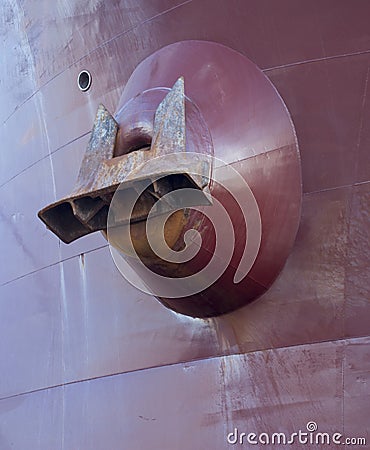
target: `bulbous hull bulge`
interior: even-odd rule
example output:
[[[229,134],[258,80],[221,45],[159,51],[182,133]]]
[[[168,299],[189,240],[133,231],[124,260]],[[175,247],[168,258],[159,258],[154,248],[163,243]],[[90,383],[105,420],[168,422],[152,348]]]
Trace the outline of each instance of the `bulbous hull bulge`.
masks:
[[[204,449],[225,450],[245,432],[244,441],[233,446],[248,449],[247,434],[254,433],[264,441],[275,433],[291,434],[313,430],[345,438],[365,438],[369,444],[369,351],[370,289],[369,218],[370,202],[369,1],[238,0],[109,0],[39,2],[4,0],[0,4],[0,34],[3,45],[0,69],[0,229],[2,250],[0,254],[0,448],[49,450],[74,449]],[[294,142],[287,112],[281,115],[282,97],[294,124],[299,145],[302,180],[302,212],[295,241],[295,229],[265,224],[274,245],[265,240],[265,250],[289,241],[294,244],[265,257],[267,271],[253,267],[246,279],[258,295],[269,286],[259,299],[229,313],[206,319],[192,318],[164,307],[153,297],[136,289],[118,272],[102,233],[91,234],[64,246],[37,218],[37,210],[69,195],[78,175],[98,105],[102,102],[110,112],[116,111],[144,89],[158,86],[163,78],[167,92],[182,74],[187,98],[187,113],[200,111],[212,138],[213,153],[240,172],[253,190],[262,215],[271,207],[270,201],[286,189],[286,201],[299,190],[300,180],[284,170],[296,160],[283,146]],[[228,47],[237,60],[249,59],[247,72],[254,77],[240,80],[240,67],[224,67],[222,80],[211,67],[191,74],[190,68],[203,62],[192,56],[177,59],[178,68],[154,63],[154,54],[175,58],[171,50],[189,40],[189,50],[200,41],[214,50]],[[263,109],[259,99],[272,100],[272,108],[256,122],[249,97],[259,112]],[[226,192],[221,192],[232,221],[241,212]],[[91,86],[82,92],[76,82],[81,72],[89,71]],[[233,105],[218,87],[227,82],[236,99]],[[223,276],[233,281],[241,255],[235,254],[236,262]],[[236,233],[236,252],[243,250],[245,235]],[[276,260],[287,261],[272,285],[268,284],[280,270]],[[209,85],[197,91],[203,75]],[[295,440],[291,447],[313,447]],[[295,217],[287,201],[286,216]],[[176,230],[183,217],[173,217]],[[275,216],[284,223],[280,207]],[[146,64],[150,73],[139,72]],[[237,93],[248,96],[244,103]],[[149,143],[130,141],[133,146]],[[219,297],[230,297],[227,289]],[[139,78],[131,77],[137,67]],[[202,97],[209,87],[211,96]]]
[[[124,147],[125,141],[146,142],[150,133],[147,123],[154,122],[147,116],[158,108],[158,100],[153,93],[164,88],[170,88],[180,76],[185,80],[185,119],[186,153],[208,154],[213,171],[208,185],[210,197],[217,201],[217,205],[203,207],[202,211],[190,209],[179,227],[173,248],[182,249],[184,235],[195,226],[202,242],[196,256],[181,264],[157,257],[145,258],[146,267],[133,258],[128,258],[151,293],[160,298],[165,305],[178,312],[198,317],[214,316],[228,312],[246,304],[264,293],[270,286],[282,268],[294,242],[300,216],[301,196],[301,175],[298,148],[295,132],[289,113],[278,93],[266,76],[246,57],[224,46],[210,42],[189,40],[166,46],[141,62],[130,77],[117,107],[116,119],[124,132],[120,138]],[[157,171],[162,176],[171,171],[170,158],[163,155]],[[136,229],[143,228],[143,236],[136,230],[137,240],[145,240],[145,227],[137,222]],[[211,147],[200,140],[205,134],[211,137]],[[202,119],[191,113],[193,104],[198,109]],[[148,273],[146,266],[159,273],[161,277]],[[254,252],[249,268],[245,257]],[[235,283],[235,274],[240,271],[240,280]],[[132,168],[139,176],[140,166]],[[156,241],[161,238],[157,228]],[[228,229],[228,219],[232,224],[232,229]],[[189,167],[193,159],[189,155]],[[216,264],[211,261],[215,259],[220,261]],[[202,270],[201,276],[194,275]],[[218,240],[224,243],[222,249]],[[125,267],[121,271],[125,277]]]

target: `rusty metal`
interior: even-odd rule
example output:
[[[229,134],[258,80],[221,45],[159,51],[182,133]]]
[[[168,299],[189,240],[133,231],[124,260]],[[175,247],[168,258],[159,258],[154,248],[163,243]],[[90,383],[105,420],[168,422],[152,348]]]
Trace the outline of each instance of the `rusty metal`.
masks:
[[[75,188],[71,195],[44,208],[37,215],[64,243],[69,243],[83,236],[93,232],[106,229],[108,209],[113,195],[119,185],[123,182],[127,183],[127,189],[134,189],[135,183],[146,178],[157,177],[160,173],[164,178],[158,180],[140,197],[132,217],[126,217],[126,221],[136,222],[145,219],[156,198],[160,197],[170,190],[183,186],[191,185],[199,189],[206,188],[209,178],[210,166],[200,158],[183,158],[186,151],[185,134],[185,107],[184,78],[180,77],[158,107],[155,114],[151,147],[140,148],[120,156],[115,156],[116,139],[119,128],[114,118],[102,104],[99,105],[88,146],[82,162]],[[165,154],[174,154],[167,165],[163,167],[162,160],[156,167],[152,165],[149,172],[144,167],[146,161]],[[202,168],[197,170],[202,176],[194,176],[189,169],[189,164],[193,169]],[[166,178],[166,175],[180,174],[180,178]]]
[[[117,123],[103,105],[99,105],[87,150],[83,159],[75,188],[71,196],[46,207],[38,213],[39,218],[65,243],[71,242],[78,238],[97,230],[104,229],[107,213],[108,198],[112,191],[99,186],[98,182],[105,161],[113,157],[114,148],[118,127]]]
[[[167,86],[182,73],[186,81],[187,129],[187,147],[191,146],[205,132],[197,115],[188,116],[194,103],[198,106],[212,139],[212,155],[223,162],[215,164],[213,174],[219,173],[230,164],[248,184],[254,195],[261,215],[262,227],[261,245],[253,266],[241,283],[235,283],[233,279],[248,239],[255,239],[247,234],[247,221],[233,195],[242,195],[243,189],[232,176],[229,194],[216,182],[210,185],[210,194],[226,208],[235,230],[234,252],[229,263],[221,253],[219,258],[227,268],[220,278],[205,289],[193,295],[185,295],[179,298],[156,295],[165,306],[177,312],[195,317],[213,317],[237,309],[261,296],[271,285],[281,270],[291,250],[299,223],[302,192],[300,162],[296,137],[290,116],[284,104],[267,78],[248,58],[216,43],[197,41],[183,41],[164,47],[141,62],[134,71],[127,83],[118,105],[117,119],[129,140],[140,142],[139,135],[148,133],[148,119],[154,103],[153,95],[158,86]],[[167,277],[186,278],[205,267],[213,256],[216,243],[215,231],[212,224],[199,212],[191,209],[180,230],[174,228],[171,235],[180,237],[173,247],[182,249],[184,234],[193,228],[198,231],[202,240],[200,251],[195,257],[181,265],[154,257],[146,244],[145,228],[131,230],[131,237],[135,236],[135,246],[146,267],[163,276],[161,281],[151,281],[150,276],[137,259],[127,259],[146,286],[163,286],[166,291]],[[195,152],[201,152],[204,146],[199,142],[193,148]],[[234,239],[224,231],[222,239],[230,242]],[[226,171],[221,177],[222,181],[227,181]],[[145,121],[139,121],[137,116],[146,117]],[[160,174],[163,167],[159,166],[155,170]],[[131,124],[131,128],[125,128],[125,123]],[[123,139],[119,147],[125,148]],[[121,248],[126,248],[125,239]]]
[[[300,217],[301,191],[300,162],[294,128],[285,106],[265,75],[247,58],[215,43],[196,41],[184,41],[165,47],[144,60],[134,71],[122,94],[114,119],[102,106],[98,112],[88,148],[82,163],[76,187],[72,195],[42,210],[39,215],[62,240],[68,243],[84,235],[100,230],[106,235],[108,213],[112,198],[119,185],[119,210],[113,213],[114,227],[130,227],[129,233],[118,248],[126,248],[128,236],[133,240],[138,258],[129,262],[145,285],[151,285],[140,265],[140,260],[154,272],[162,275],[160,283],[166,283],[166,277],[186,278],[207,265],[216,245],[215,230],[201,212],[189,208],[186,219],[181,211],[165,225],[164,232],[174,251],[183,249],[185,233],[193,228],[199,232],[202,242],[199,253],[188,262],[181,265],[163,260],[150,251],[146,234],[145,222],[150,211],[165,194],[183,187],[195,187],[200,191],[210,188],[211,195],[226,208],[236,236],[230,261],[226,261],[224,253],[217,256],[226,269],[220,278],[198,293],[177,298],[154,294],[163,304],[180,313],[197,317],[213,317],[234,310],[256,299],[268,289],[282,268],[293,244]],[[247,182],[257,203],[262,224],[262,236],[248,237],[262,243],[251,268],[241,283],[235,283],[233,278],[247,244],[247,219],[232,196],[243,196],[243,188],[235,181],[229,180],[231,190],[229,194],[217,183],[210,183],[212,170],[219,173],[229,164]],[[150,184],[137,200],[132,212],[123,206],[137,195],[144,180],[150,180]],[[156,211],[157,216],[178,208],[174,205],[158,202],[162,208]],[[213,155],[221,161],[213,168],[204,155]],[[215,108],[214,94],[219,91],[223,94],[222,102]],[[157,87],[172,85],[173,78],[177,80],[170,90]],[[225,183],[229,176],[226,171],[219,181]],[[185,97],[184,77],[189,80]],[[235,81],[243,80],[236,91]],[[203,280],[212,278],[211,273],[207,278],[202,271]],[[166,156],[165,161],[156,157]]]

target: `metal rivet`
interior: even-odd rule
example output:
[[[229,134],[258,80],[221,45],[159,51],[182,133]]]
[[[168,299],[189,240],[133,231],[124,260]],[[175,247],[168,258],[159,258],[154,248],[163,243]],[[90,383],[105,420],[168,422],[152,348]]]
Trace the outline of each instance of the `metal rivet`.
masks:
[[[84,92],[88,90],[89,89],[91,85],[92,79],[90,72],[86,70],[84,70],[80,72],[78,76],[77,83],[80,90]]]

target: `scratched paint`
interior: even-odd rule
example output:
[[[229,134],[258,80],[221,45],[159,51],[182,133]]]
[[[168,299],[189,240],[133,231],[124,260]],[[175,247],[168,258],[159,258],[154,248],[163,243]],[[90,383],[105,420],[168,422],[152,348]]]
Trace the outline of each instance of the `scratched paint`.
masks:
[[[87,281],[85,265],[85,255],[81,254],[79,259],[79,263],[81,286],[81,299],[83,306],[83,332],[85,337],[84,354],[84,358],[86,367],[90,366],[89,365],[89,308],[87,286]]]

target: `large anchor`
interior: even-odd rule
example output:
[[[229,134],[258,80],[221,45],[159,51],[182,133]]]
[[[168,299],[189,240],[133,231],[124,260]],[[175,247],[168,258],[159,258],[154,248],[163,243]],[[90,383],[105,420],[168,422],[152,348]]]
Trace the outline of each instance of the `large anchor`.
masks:
[[[130,189],[141,179],[155,177],[156,180],[139,199],[131,217],[125,219],[131,223],[144,220],[156,200],[172,190],[190,186],[202,190],[207,186],[210,168],[207,162],[200,158],[186,158],[184,78],[180,77],[158,107],[155,113],[151,145],[116,157],[116,145],[119,126],[115,119],[103,105],[99,105],[88,146],[83,159],[75,187],[71,195],[43,208],[37,215],[64,243],[70,243],[83,236],[93,232],[106,229],[109,206],[117,187],[125,182]],[[174,154],[167,167],[156,167],[152,163],[149,173],[144,167],[148,160],[166,154]],[[157,181],[159,173],[164,176]],[[194,171],[203,175],[193,175]]]

